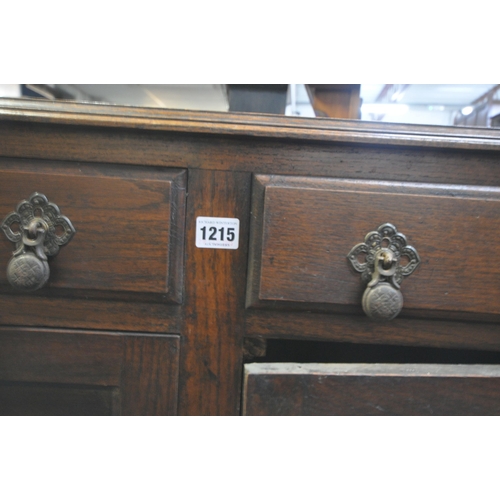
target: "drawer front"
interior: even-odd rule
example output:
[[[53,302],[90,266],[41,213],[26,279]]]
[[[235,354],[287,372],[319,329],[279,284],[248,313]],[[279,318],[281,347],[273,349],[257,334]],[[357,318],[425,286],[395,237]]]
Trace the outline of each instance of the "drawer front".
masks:
[[[500,365],[454,365],[328,364],[256,363],[245,366],[243,415],[268,415],[272,416],[303,415],[500,415]]]
[[[88,292],[161,294],[169,302],[177,303],[181,302],[185,181],[185,174],[182,170],[135,167],[119,167],[4,159],[0,161],[0,220],[12,212],[20,201],[27,199],[34,192],[40,192],[59,207],[62,213],[70,219],[76,230],[75,236],[50,263],[50,278],[45,289],[63,294],[78,290]],[[0,240],[0,286],[3,292],[11,290],[6,278],[5,270],[12,255],[13,245],[2,233]]]
[[[498,320],[500,312],[500,264],[493,251],[500,246],[500,189],[460,186],[340,180],[335,179],[274,176],[256,176],[254,183],[250,266],[247,300],[247,306],[274,307],[278,304],[332,309],[341,312],[361,312],[362,296],[366,286],[347,260],[347,255],[355,245],[362,242],[367,234],[386,222],[392,224],[407,237],[407,243],[417,249],[421,262],[412,275],[403,280],[401,288],[404,299],[404,308],[401,316],[410,315],[443,318],[464,318]]]
[[[179,361],[179,337],[172,335],[123,334],[119,333],[32,329],[0,327],[0,414],[5,415],[107,415],[112,414],[135,415],[174,415],[177,411],[177,396]]]

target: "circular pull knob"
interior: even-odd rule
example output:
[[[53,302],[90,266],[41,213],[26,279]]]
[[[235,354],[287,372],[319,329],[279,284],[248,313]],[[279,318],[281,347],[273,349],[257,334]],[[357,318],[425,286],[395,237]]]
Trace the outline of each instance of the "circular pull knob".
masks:
[[[394,318],[401,312],[403,305],[403,297],[401,292],[387,283],[379,283],[378,285],[372,288],[367,287],[363,295],[362,302],[363,309],[368,316],[375,320],[386,321]]]
[[[361,273],[362,279],[367,285],[362,300],[362,306],[365,313],[374,320],[385,321],[395,318],[403,308],[403,296],[400,290],[400,286],[403,278],[410,275],[420,263],[420,258],[415,248],[407,245],[406,238],[403,234],[398,232],[394,225],[387,223],[382,225],[375,231],[369,232],[366,236],[364,242],[356,245],[352,248],[347,257],[354,270]],[[402,257],[406,257],[408,261],[405,265],[401,264]],[[363,263],[358,258],[359,254],[366,256]]]
[[[47,262],[39,258],[32,253],[27,252],[16,256],[11,259],[7,267],[7,277],[9,282],[15,289],[23,291],[34,291],[44,286],[48,280],[50,275],[50,270]]]
[[[61,215],[59,208],[54,203],[50,203],[45,195],[35,192],[26,200],[21,201],[16,207],[16,211],[9,214],[1,223],[1,227],[8,239],[17,245],[7,268],[7,278],[9,282],[15,289],[23,291],[35,291],[44,286],[49,279],[50,273],[48,257],[54,257],[59,251],[60,247],[68,243],[76,232],[70,220],[66,217]]]

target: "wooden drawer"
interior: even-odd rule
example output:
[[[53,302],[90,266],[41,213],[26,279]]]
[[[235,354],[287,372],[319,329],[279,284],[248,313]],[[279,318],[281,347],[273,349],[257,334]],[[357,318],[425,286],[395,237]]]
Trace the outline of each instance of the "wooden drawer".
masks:
[[[0,414],[5,415],[101,415],[112,414],[135,415],[176,415],[179,362],[179,337],[172,335],[136,335],[116,333],[32,329],[0,327]]]
[[[255,363],[245,365],[243,408],[243,415],[441,415],[500,415],[500,365],[465,365],[333,364]]]
[[[160,324],[155,322],[130,324],[130,314],[138,318],[144,315],[159,317],[155,304],[179,304],[182,300],[184,217],[186,174],[184,170],[98,165],[78,163],[0,159],[0,215],[1,219],[14,210],[20,201],[26,199],[35,191],[42,193],[52,202],[58,205],[62,213],[70,219],[76,230],[75,236],[50,263],[50,278],[45,287],[34,293],[20,295],[15,293],[7,281],[5,271],[15,246],[0,233],[0,282],[1,322],[11,324],[103,328],[121,328],[124,322],[119,319],[129,314],[128,324],[132,330],[156,331]],[[17,308],[16,314],[11,314],[13,300]],[[141,308],[138,304],[152,304]],[[68,322],[63,321],[68,313]]]
[[[494,249],[500,247],[500,189],[487,187],[345,180],[341,179],[258,175],[254,182],[249,280],[247,294],[247,306],[271,308],[281,305],[347,313],[361,313],[361,300],[365,285],[347,261],[347,255],[354,245],[363,242],[365,235],[388,221],[406,236],[409,245],[416,247],[422,262],[412,275],[403,280],[401,289],[404,299],[404,308],[400,317],[425,317],[498,321],[500,317],[500,265],[494,255]]]

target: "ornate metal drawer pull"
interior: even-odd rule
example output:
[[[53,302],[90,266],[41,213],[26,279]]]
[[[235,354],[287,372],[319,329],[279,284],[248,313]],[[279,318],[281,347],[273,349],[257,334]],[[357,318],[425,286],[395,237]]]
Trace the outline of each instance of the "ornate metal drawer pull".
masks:
[[[404,277],[408,276],[416,269],[420,262],[420,258],[415,248],[407,245],[406,237],[401,233],[399,233],[394,225],[387,223],[382,225],[375,231],[369,232],[366,236],[364,242],[354,246],[347,256],[348,260],[356,271],[362,273],[362,280],[368,284],[362,299],[362,306],[365,313],[374,320],[390,320],[396,317],[403,307],[403,297],[400,289],[400,285]],[[405,265],[401,264],[401,257],[406,257],[409,262]],[[361,262],[358,258],[360,254],[365,254],[365,261]]]
[[[17,246],[7,267],[7,277],[9,282],[15,289],[25,291],[34,291],[44,286],[49,279],[50,271],[48,263],[48,257],[54,257],[59,251],[60,247],[67,244],[75,234],[75,230],[70,220],[66,217],[61,215],[58,206],[49,202],[45,195],[35,192],[26,200],[21,201],[17,206],[16,211],[9,214],[1,223],[1,227],[8,239]]]

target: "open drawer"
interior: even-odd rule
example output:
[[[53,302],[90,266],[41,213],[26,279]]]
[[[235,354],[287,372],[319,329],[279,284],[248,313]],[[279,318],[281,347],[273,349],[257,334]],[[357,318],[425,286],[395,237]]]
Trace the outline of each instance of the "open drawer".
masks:
[[[245,364],[243,408],[243,415],[267,415],[271,416],[302,415],[500,415],[500,365],[392,364],[326,364],[268,363]]]

